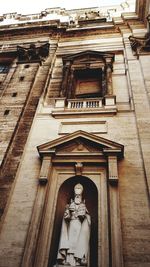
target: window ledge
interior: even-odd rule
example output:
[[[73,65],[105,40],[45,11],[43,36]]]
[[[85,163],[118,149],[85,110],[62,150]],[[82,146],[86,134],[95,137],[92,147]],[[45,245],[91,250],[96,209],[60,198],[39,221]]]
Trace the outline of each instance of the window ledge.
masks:
[[[116,97],[113,95],[110,96],[110,95],[102,98],[98,98],[78,99],[71,99],[67,100],[64,98],[59,98],[55,99],[55,106],[53,110],[52,111],[52,116],[56,117],[73,116],[86,116],[98,114],[115,114],[117,113],[116,102]]]

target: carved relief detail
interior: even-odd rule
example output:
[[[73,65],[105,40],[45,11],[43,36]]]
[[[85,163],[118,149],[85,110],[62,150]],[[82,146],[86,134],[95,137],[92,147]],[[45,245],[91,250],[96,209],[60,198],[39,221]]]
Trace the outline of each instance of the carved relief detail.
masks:
[[[82,175],[83,165],[81,162],[79,162],[75,164],[75,171],[76,175]]]
[[[25,61],[26,62],[31,62],[44,60],[48,55],[49,53],[49,45],[50,47],[49,43],[44,43],[46,44],[36,47],[35,44],[29,44],[31,45],[27,48],[21,46],[17,46],[17,50],[18,58],[19,62]]]
[[[129,36],[129,38],[131,45],[132,50],[134,51],[137,56],[139,56],[139,54],[141,54],[145,53],[150,52],[150,13],[147,17],[148,25],[148,31],[143,38],[141,37],[139,37]]]

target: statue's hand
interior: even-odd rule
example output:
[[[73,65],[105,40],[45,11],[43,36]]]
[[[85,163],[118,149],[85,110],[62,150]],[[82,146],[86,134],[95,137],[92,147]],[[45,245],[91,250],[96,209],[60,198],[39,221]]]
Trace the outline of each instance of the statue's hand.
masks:
[[[64,213],[64,219],[69,219],[70,217],[70,213],[69,209],[66,209]]]

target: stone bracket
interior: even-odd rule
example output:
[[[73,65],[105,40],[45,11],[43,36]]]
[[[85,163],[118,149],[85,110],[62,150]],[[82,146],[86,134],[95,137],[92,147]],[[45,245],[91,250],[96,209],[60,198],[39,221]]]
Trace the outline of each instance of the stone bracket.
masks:
[[[83,168],[83,164],[80,162],[79,162],[75,164],[75,171],[76,175],[82,175]]]
[[[147,17],[147,21],[149,26],[148,27],[148,31],[145,35],[144,37],[138,37],[132,36],[134,35],[129,36],[129,40],[131,45],[132,50],[134,51],[137,57],[139,57],[140,54],[150,53],[150,13]]]
[[[117,184],[118,182],[118,176],[117,161],[117,156],[113,155],[115,156],[108,156],[108,168],[109,182],[112,184]]]
[[[42,163],[41,170],[39,178],[39,182],[41,185],[45,185],[47,183],[48,179],[48,175],[50,167],[51,159],[52,158],[47,156],[43,157]]]

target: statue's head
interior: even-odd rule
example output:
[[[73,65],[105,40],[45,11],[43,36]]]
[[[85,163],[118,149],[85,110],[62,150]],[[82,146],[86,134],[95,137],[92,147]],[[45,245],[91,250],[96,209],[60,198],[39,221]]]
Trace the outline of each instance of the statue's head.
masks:
[[[74,190],[74,191],[76,195],[81,195],[83,191],[83,186],[79,183],[75,185]]]

